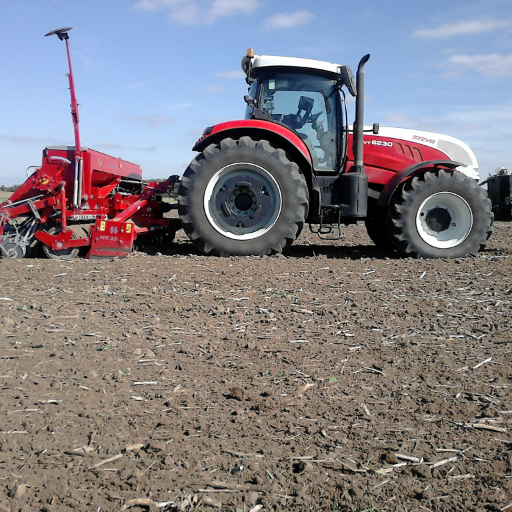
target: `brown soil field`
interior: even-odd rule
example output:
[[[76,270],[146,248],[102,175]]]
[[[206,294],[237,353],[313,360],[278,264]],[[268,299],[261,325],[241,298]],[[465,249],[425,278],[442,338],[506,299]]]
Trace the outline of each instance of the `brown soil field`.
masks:
[[[360,225],[347,227],[341,241],[322,241],[306,229],[286,256],[217,258],[198,255],[181,232],[169,247],[136,252],[122,260],[1,260],[0,322],[0,511],[209,511],[249,512],[266,511],[512,511],[512,382],[511,353],[512,249],[510,224],[498,223],[487,249],[472,259],[438,260],[405,259],[377,251]]]

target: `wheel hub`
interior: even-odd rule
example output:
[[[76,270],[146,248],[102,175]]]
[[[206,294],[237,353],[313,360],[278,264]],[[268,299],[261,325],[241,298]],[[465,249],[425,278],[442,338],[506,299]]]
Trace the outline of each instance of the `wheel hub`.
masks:
[[[427,213],[425,221],[428,227],[433,231],[439,233],[448,229],[451,223],[451,216],[448,210],[444,208],[435,207]]]
[[[463,242],[470,235],[473,225],[473,215],[470,207],[466,200],[458,194],[451,192],[439,192],[428,197],[421,205],[417,212],[416,219],[416,227],[419,235],[426,243],[433,247],[445,249],[455,247]]]
[[[217,231],[229,238],[238,239],[250,239],[259,236],[275,223],[280,213],[281,201],[280,189],[272,175],[263,168],[251,163],[235,163],[227,166],[219,171],[212,179],[205,193],[205,210],[212,225]]]
[[[249,191],[240,190],[238,194],[234,197],[234,206],[240,211],[245,212],[249,210],[253,207],[254,203],[254,195]]]
[[[225,180],[215,197],[215,207],[218,213],[217,218],[228,226],[248,229],[252,228],[260,223],[268,213],[270,206],[270,199],[262,179],[257,176],[253,176],[249,174],[233,176]]]

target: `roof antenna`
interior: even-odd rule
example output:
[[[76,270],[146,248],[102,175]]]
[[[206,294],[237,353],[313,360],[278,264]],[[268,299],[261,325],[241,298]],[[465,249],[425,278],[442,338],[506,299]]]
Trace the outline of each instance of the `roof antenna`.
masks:
[[[70,51],[68,42],[69,38],[68,32],[73,29],[71,27],[67,27],[54,30],[44,35],[46,36],[57,35],[59,39],[65,41],[68,60],[69,70],[68,76],[71,100],[71,112],[74,130],[75,146],[75,190],[73,200],[74,206],[78,205],[80,192],[77,185],[79,178],[82,157],[81,154],[81,148],[79,126],[79,115],[78,106],[75,89],[74,78],[72,68]]]

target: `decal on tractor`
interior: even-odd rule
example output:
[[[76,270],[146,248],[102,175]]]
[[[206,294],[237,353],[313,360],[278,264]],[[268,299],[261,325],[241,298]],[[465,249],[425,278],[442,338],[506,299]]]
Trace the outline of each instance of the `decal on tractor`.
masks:
[[[436,140],[432,139],[428,139],[424,137],[416,135],[413,135],[413,140],[428,144],[435,144],[436,142]]]
[[[364,141],[365,146],[366,145],[370,145],[386,147],[393,147],[394,143],[391,141],[389,141],[379,140],[374,139],[370,141]]]

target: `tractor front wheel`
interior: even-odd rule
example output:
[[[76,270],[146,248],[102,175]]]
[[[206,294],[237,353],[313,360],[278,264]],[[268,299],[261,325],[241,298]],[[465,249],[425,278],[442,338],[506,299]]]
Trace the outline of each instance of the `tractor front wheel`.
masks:
[[[280,253],[291,245],[303,228],[308,208],[308,191],[306,181],[297,164],[289,160],[284,150],[277,148],[265,140],[256,140],[246,136],[239,139],[226,138],[218,144],[212,144],[194,159],[184,174],[178,194],[180,219],[184,230],[197,248],[204,253],[223,256],[238,255],[259,255]]]
[[[440,169],[417,176],[406,182],[393,197],[388,220],[389,233],[397,249],[405,255],[427,258],[452,258],[474,256],[484,247],[492,232],[493,217],[491,203],[484,189],[473,179],[460,172]]]
[[[378,249],[388,252],[392,252],[394,249],[393,243],[388,233],[386,222],[387,216],[387,210],[384,210],[375,212],[375,216],[366,218],[365,221],[365,226],[369,237]]]

